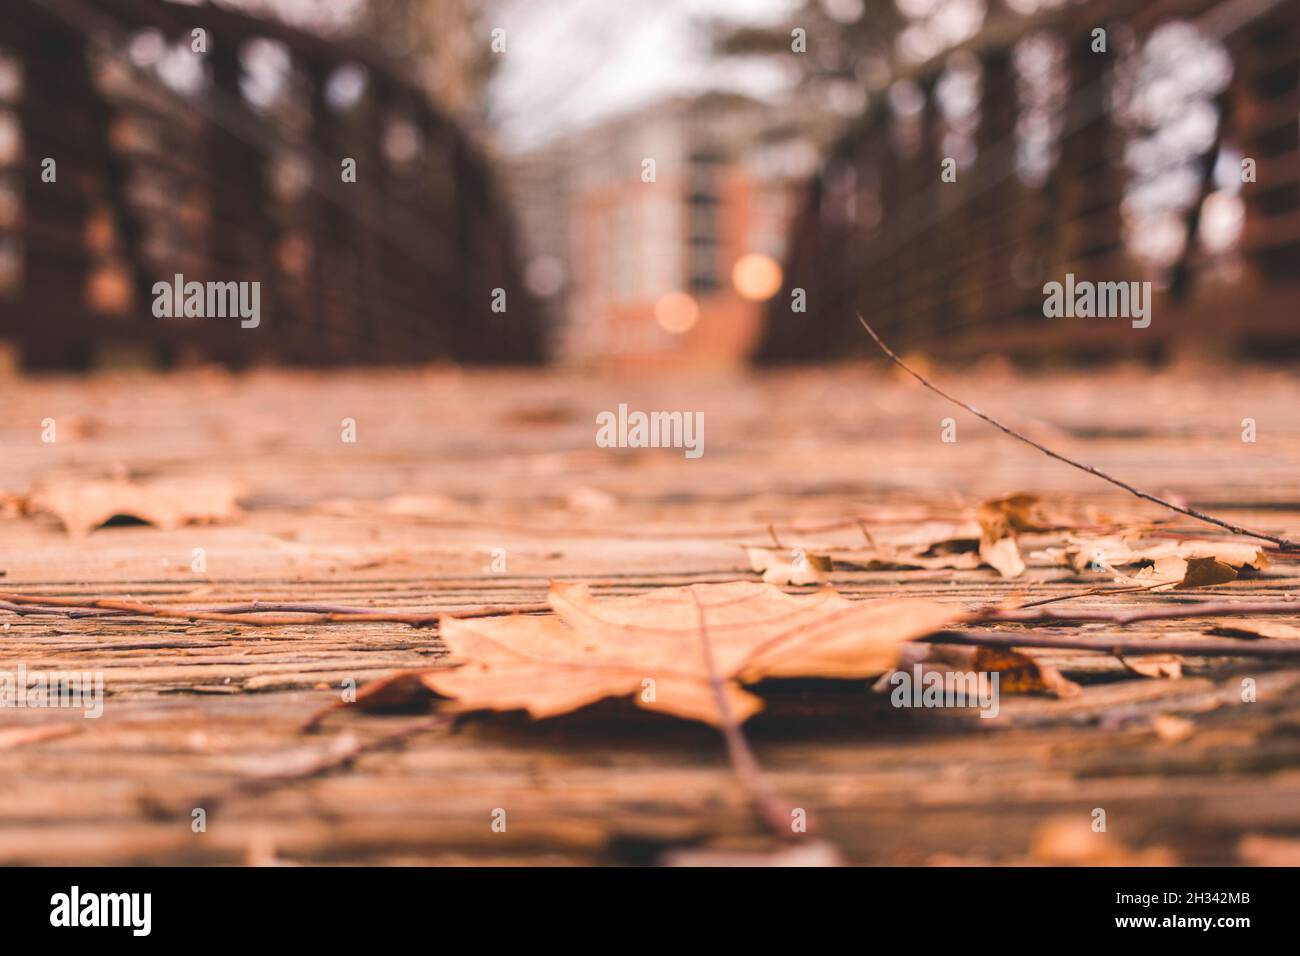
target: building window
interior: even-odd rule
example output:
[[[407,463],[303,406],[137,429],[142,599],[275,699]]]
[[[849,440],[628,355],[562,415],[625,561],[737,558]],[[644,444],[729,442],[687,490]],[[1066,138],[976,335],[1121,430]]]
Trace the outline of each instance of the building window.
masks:
[[[698,152],[691,155],[689,162],[689,190],[687,198],[689,225],[689,288],[694,293],[711,293],[719,287],[719,205],[718,174],[722,160],[716,153]]]

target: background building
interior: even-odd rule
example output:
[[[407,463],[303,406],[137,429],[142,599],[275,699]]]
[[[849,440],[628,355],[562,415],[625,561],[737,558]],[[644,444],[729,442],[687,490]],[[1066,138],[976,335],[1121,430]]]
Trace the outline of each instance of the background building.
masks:
[[[797,193],[819,162],[814,132],[788,112],[737,94],[709,93],[665,99],[599,123],[516,159],[511,177],[528,261],[526,275],[532,292],[549,302],[553,327],[552,352],[557,359],[577,363],[730,365],[745,359],[758,337],[762,303],[779,291],[786,236]]]

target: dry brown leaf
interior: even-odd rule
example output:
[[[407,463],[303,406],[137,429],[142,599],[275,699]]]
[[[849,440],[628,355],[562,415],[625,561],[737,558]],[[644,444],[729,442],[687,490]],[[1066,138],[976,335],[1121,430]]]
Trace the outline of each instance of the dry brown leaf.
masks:
[[[995,540],[981,539],[979,547],[979,555],[982,561],[995,569],[1003,578],[1016,578],[1025,571],[1025,565],[1015,538],[1009,536]]]
[[[1135,583],[1188,587],[1208,586],[1234,580],[1243,569],[1264,570],[1269,564],[1266,553],[1257,545],[1215,540],[1196,540],[1182,541],[1164,540],[1143,542],[1134,537],[1106,536],[1097,538],[1072,538],[1064,548],[1045,549],[1041,554],[1048,558],[1071,566],[1077,571],[1113,569],[1127,566],[1148,565],[1127,579]]]
[[[0,519],[9,519],[22,517],[27,507],[27,499],[25,495],[0,492]]]
[[[495,619],[442,618],[441,635],[457,659],[467,662],[458,669],[423,672],[420,680],[437,694],[454,699],[457,711],[524,709],[536,718],[563,714],[608,697],[632,697],[638,706],[715,725],[721,722],[702,653],[698,599],[702,603],[716,667],[734,717],[741,722],[758,711],[763,703],[740,685],[766,677],[811,676],[849,678],[871,678],[894,666],[901,643],[926,635],[959,618],[961,610],[919,600],[852,602],[828,588],[809,596],[790,596],[772,585],[743,582],[663,588],[642,595],[596,600],[585,585],[554,582],[548,596],[556,617],[515,616]]]
[[[856,569],[873,571],[888,570],[972,570],[980,566],[980,558],[976,550],[943,552],[931,555],[890,550],[883,547],[854,549],[829,549],[825,554],[834,564]]]
[[[763,547],[746,547],[752,570],[762,573],[763,581],[770,584],[803,586],[826,583],[832,567],[832,560],[829,556],[797,548],[789,550]]]
[[[1177,588],[1188,588],[1217,585],[1236,579],[1238,575],[1238,569],[1228,564],[1211,557],[1186,558],[1186,567],[1181,581],[1177,584]]]
[[[1025,571],[1025,563],[1019,548],[1018,536],[1023,532],[1040,532],[1071,526],[1069,517],[1049,512],[1037,495],[1019,494],[983,502],[976,511],[976,520],[959,523],[928,522],[884,539],[877,535],[870,548],[854,549],[833,548],[821,549],[837,564],[871,570],[916,569],[973,569],[983,564],[991,567],[1007,578],[1017,577]],[[1065,560],[1065,550],[1048,549],[1037,553],[1051,560]]]
[[[1182,658],[1176,655],[1145,655],[1131,658],[1117,655],[1121,663],[1129,670],[1139,675],[1152,678],[1169,678],[1174,679],[1182,677]]]
[[[902,528],[877,529],[866,547],[851,547],[825,545],[807,546],[805,551],[827,557],[834,566],[871,571],[894,570],[973,570],[981,565],[978,550],[981,532],[979,524],[973,521],[959,522],[928,521]]]
[[[910,661],[922,661],[957,666],[969,671],[999,674],[998,692],[1039,694],[1061,698],[1074,696],[1081,692],[1081,687],[1050,666],[1039,662],[1028,655],[1011,649],[980,646],[972,647],[938,643],[932,643],[904,655]],[[877,687],[885,686],[883,680]]]
[[[1142,569],[1128,579],[1137,584],[1152,585],[1158,590],[1173,588],[1182,589],[1218,585],[1234,580],[1238,577],[1237,568],[1210,557],[1204,557],[1187,559],[1177,556],[1168,556],[1157,559],[1151,566]]]
[[[1130,562],[1133,554],[1132,545],[1134,540],[1121,536],[1105,536],[1093,538],[1068,538],[1066,546],[1059,548],[1053,547],[1035,553],[1034,557],[1040,556],[1055,563],[1068,565],[1078,572],[1114,569]]]
[[[356,694],[355,705],[363,711],[379,713],[405,711],[428,701],[428,696],[424,678],[431,670],[423,668],[399,671],[367,684]]]
[[[873,536],[875,544],[902,552],[931,556],[964,551],[974,551],[981,535],[981,528],[978,522],[970,520],[960,522],[944,521],[926,521],[899,529],[888,531],[879,528]]]
[[[140,482],[120,478],[108,480],[69,480],[54,482],[36,489],[28,498],[27,509],[29,513],[48,513],[58,517],[71,536],[84,536],[114,517],[128,516],[166,530],[189,524],[219,523],[236,519],[241,514],[236,502],[241,487],[235,482],[220,478],[174,479]]]
[[[1026,493],[1019,493],[983,502],[978,508],[978,522],[986,532],[994,532],[993,537],[1003,537],[1010,533],[1047,531],[1060,527],[1065,519],[1049,513],[1039,495]]]
[[[1045,530],[1052,526],[1042,512],[1039,498],[1035,495],[1019,494],[984,502],[979,506],[977,518],[981,531],[979,542],[979,554],[982,561],[995,569],[1005,578],[1017,577],[1024,572],[1025,566],[1016,538],[1019,532]]]
[[[1126,582],[1146,586],[1159,586],[1170,588],[1181,584],[1188,571],[1188,562],[1175,554],[1157,559],[1153,563],[1126,577],[1121,576]],[[1228,579],[1236,578],[1233,571]]]
[[[1061,698],[1073,697],[1081,693],[1081,687],[1064,676],[1056,669],[1020,652],[1004,648],[978,647],[975,652],[972,669],[976,671],[998,672],[999,676],[999,692],[1039,694]]]
[[[1211,559],[1238,569],[1250,568],[1258,571],[1267,569],[1270,563],[1266,552],[1258,545],[1228,541],[1181,541],[1177,546],[1178,555],[1189,561],[1207,559]]]

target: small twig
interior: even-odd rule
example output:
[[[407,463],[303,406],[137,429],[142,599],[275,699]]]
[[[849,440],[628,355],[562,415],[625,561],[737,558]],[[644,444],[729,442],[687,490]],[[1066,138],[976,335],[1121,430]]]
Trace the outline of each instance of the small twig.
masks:
[[[1300,658],[1300,642],[1254,639],[1218,638],[1213,637],[1172,639],[1148,638],[1117,639],[1106,637],[1077,637],[1006,631],[976,632],[943,631],[920,639],[922,643],[953,644],[973,646],[1022,647],[1095,651],[1108,654],[1132,656],[1174,654],[1205,656]]]
[[[207,794],[189,801],[190,807],[202,807],[210,816],[231,800],[241,797],[258,796],[288,785],[316,778],[351,765],[358,758],[369,753],[393,748],[405,743],[412,736],[447,725],[451,718],[444,714],[432,718],[421,720],[373,740],[363,742],[346,735],[337,738],[332,750],[317,760],[302,768],[241,779],[224,792]],[[188,815],[191,811],[188,807],[181,810],[181,815]]]
[[[717,705],[729,758],[737,777],[744,788],[757,815],[774,834],[783,839],[792,839],[795,835],[791,825],[791,819],[779,802],[763,776],[756,759],[730,708],[723,683],[716,668],[705,617],[705,607],[692,585],[690,591],[698,611],[701,647],[710,685]]]
[[[1300,602],[1287,600],[1256,602],[1200,602],[1127,611],[1119,611],[1095,608],[1067,610],[1041,607],[1008,609],[992,607],[977,611],[968,619],[968,623],[984,623],[988,622],[1032,624],[1066,622],[1097,622],[1121,626],[1138,622],[1206,617],[1258,615],[1300,615]]]
[[[360,607],[255,601],[250,603],[220,607],[180,608],[106,598],[43,598],[0,592],[0,611],[6,610],[16,614],[33,613],[59,614],[72,617],[129,615],[256,626],[282,626],[350,623],[401,623],[416,627],[435,626],[440,617],[476,618],[549,611],[549,605],[544,603],[509,605],[481,605],[447,611],[417,613]],[[294,611],[297,616],[285,616],[266,612],[275,609]]]
[[[858,319],[879,347],[892,361],[929,390],[969,412],[1008,435],[1034,447],[1048,456],[1100,478],[1125,490],[1135,496],[1195,519],[1218,526],[1235,534],[1272,542],[1285,551],[1300,551],[1300,544],[1281,537],[1235,525],[1197,510],[1179,505],[1139,489],[1092,466],[1067,457],[1048,448],[944,391],[902,361],[883,341],[859,313]]]
[[[235,613],[293,612],[339,614],[352,614],[374,612],[376,608],[365,608],[353,606],[323,604],[307,602],[279,602],[255,600],[249,603],[236,605],[199,607],[197,610],[208,612]]]
[[[1162,584],[1115,588],[1096,587],[1083,591],[1050,598],[1046,598],[1020,604],[1019,609],[1036,607],[1094,595],[1109,595],[1149,591],[1164,586]]]
[[[89,617],[122,616],[125,612],[92,610],[62,606],[24,606],[0,599],[0,610],[7,611],[19,616],[64,616],[72,618]]]

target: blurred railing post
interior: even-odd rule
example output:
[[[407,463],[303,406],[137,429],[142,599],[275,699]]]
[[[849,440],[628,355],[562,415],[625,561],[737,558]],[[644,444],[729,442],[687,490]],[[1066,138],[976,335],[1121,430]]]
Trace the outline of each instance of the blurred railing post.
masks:
[[[1014,141],[1018,111],[1016,81],[1010,47],[999,47],[986,52],[981,61],[980,117],[976,137],[978,175],[973,179],[980,192],[973,205],[979,226],[979,239],[974,245],[978,267],[972,273],[980,292],[970,302],[973,313],[1007,328],[1007,320],[1015,309],[1015,294],[1012,281],[1010,245],[1017,227],[1017,182],[1009,170],[1014,169],[1014,150],[1003,152]]]
[[[1122,152],[1107,105],[1114,53],[1099,54],[1092,51],[1089,32],[1081,31],[1067,37],[1066,69],[1068,74],[1068,96],[1063,119],[1065,129],[1060,143],[1060,158],[1055,171],[1059,201],[1055,215],[1058,232],[1057,254],[1053,258],[1063,272],[1073,272],[1079,280],[1097,281],[1118,275],[1116,258],[1122,244],[1122,225],[1120,210],[1125,174],[1120,163]],[[1053,275],[1053,280],[1062,281],[1064,275]]]
[[[1238,72],[1233,126],[1243,134],[1239,144],[1245,156],[1255,162],[1255,182],[1243,183],[1242,194],[1247,216],[1242,249],[1251,277],[1271,290],[1284,283],[1294,287],[1300,260],[1300,122],[1300,3],[1286,1],[1244,31],[1236,64]],[[1293,298],[1289,321],[1294,322],[1298,306]]]
[[[18,341],[28,368],[86,368],[93,359],[92,331],[87,304],[91,260],[84,237],[89,209],[88,187],[101,159],[95,112],[97,96],[92,85],[81,34],[48,16],[33,22],[23,50],[24,92],[18,112],[22,131],[23,269]],[[55,181],[45,182],[43,175],[45,159],[54,160]]]
[[[246,138],[258,122],[241,94],[239,50],[232,37],[217,36],[209,55],[212,68],[211,111],[216,120],[207,124],[207,161],[216,174],[209,179],[207,234],[208,268],[213,274],[186,277],[186,281],[261,281],[261,317],[259,327],[250,334],[233,334],[229,327],[205,320],[197,327],[210,355],[239,366],[253,358],[272,359],[282,347],[282,336],[292,336],[291,318],[278,309],[277,269],[267,224],[268,194],[265,178],[267,165],[261,153]]]

